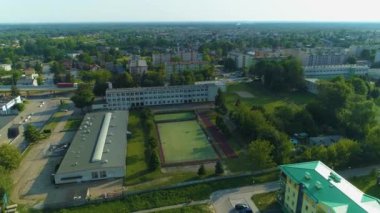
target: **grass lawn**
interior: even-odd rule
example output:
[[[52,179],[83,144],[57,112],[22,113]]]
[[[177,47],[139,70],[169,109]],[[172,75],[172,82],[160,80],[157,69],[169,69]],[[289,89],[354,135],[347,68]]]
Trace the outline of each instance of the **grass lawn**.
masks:
[[[69,118],[66,123],[64,127],[64,131],[74,131],[78,130],[79,127],[83,119],[83,117],[71,117],[73,118]]]
[[[162,114],[158,114],[154,115],[154,120],[158,122],[161,121],[181,120],[191,119],[195,118],[195,114],[192,112],[179,112],[181,113],[176,113]]]
[[[198,175],[193,172],[188,172],[162,173],[158,170],[153,172],[149,171],[146,163],[144,154],[145,150],[144,141],[144,134],[140,119],[138,113],[134,112],[130,112],[129,119],[128,128],[132,133],[132,137],[128,139],[127,149],[126,168],[126,174],[125,183],[128,187],[129,190],[139,190],[182,182],[185,181],[199,179]],[[211,174],[211,170],[207,173]]]
[[[367,194],[378,198],[380,199],[380,185],[377,185],[376,182],[377,176],[376,178],[376,173],[373,172],[369,174],[369,175],[351,178],[350,181],[351,183]]]
[[[112,212],[131,212],[139,210],[154,208],[188,202],[192,200],[194,201],[208,199],[210,194],[218,190],[238,187],[252,184],[252,179],[255,179],[255,183],[262,183],[263,180],[267,181],[267,178],[274,176],[270,172],[269,175],[267,174],[254,177],[252,176],[235,178],[226,180],[221,180],[207,183],[203,183],[174,189],[163,190],[128,196],[122,200],[106,202],[99,204],[90,205],[68,209],[62,210],[65,212],[76,212],[81,213],[100,212],[105,213]],[[277,171],[276,173],[276,179],[278,178]]]
[[[129,114],[128,122],[128,129],[133,135],[128,139],[127,148],[127,156],[126,163],[127,167],[126,178],[126,183],[129,184],[142,181],[144,181],[139,179],[142,178],[144,174],[148,173],[148,168],[145,159],[144,153],[145,149],[144,142],[144,134],[142,126],[140,120],[139,115],[133,112]]]
[[[238,98],[242,101],[241,102],[251,106],[254,105],[260,106],[264,106],[266,110],[272,110],[276,107],[288,103],[293,103],[299,105],[303,105],[309,102],[315,98],[315,96],[307,92],[302,91],[290,92],[273,92],[265,88],[261,83],[257,82],[250,83],[228,84],[226,95],[226,100],[227,106],[230,110]],[[255,97],[249,98],[243,98],[239,96],[236,92],[240,92],[243,91],[251,93]]]
[[[213,148],[209,142],[208,143],[207,137],[199,125],[194,119],[190,121],[173,122],[165,123],[157,123],[158,130],[160,134],[160,141],[163,149],[165,161],[167,163],[172,163],[192,161],[214,159],[218,158]]]
[[[252,200],[260,211],[261,212],[281,212],[281,206],[277,203],[276,198],[276,192],[270,192],[268,193],[253,195]]]
[[[46,130],[51,129],[49,130],[54,131],[55,128],[65,114],[65,112],[63,112],[57,111],[59,112],[55,112],[43,127],[42,130]]]
[[[197,205],[193,206],[188,206],[181,208],[167,210],[161,211],[158,212],[160,213],[191,213],[196,212],[209,213],[213,212],[210,208],[210,206],[208,205]]]

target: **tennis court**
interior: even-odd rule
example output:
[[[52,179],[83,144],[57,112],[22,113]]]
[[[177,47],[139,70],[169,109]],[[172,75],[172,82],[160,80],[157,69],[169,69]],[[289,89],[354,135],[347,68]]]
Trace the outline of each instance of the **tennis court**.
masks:
[[[161,145],[164,157],[165,163],[179,163],[199,161],[209,160],[213,160],[218,158],[212,146],[208,141],[207,137],[199,125],[194,119],[189,121],[172,122],[162,123],[156,123],[159,132]]]

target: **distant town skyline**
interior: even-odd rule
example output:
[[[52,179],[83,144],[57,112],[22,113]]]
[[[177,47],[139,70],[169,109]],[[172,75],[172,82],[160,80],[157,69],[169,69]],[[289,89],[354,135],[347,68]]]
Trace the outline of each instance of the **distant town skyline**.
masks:
[[[193,0],[189,1],[173,0],[141,0],[137,1],[129,0],[68,0],[62,1],[40,0],[0,0],[2,11],[0,14],[0,23],[60,23],[105,22],[212,22],[216,21],[220,22],[229,21],[262,21],[277,22],[281,21],[290,22],[380,22],[380,13],[376,10],[380,4],[377,0],[362,0],[356,3],[343,0],[238,0]]]

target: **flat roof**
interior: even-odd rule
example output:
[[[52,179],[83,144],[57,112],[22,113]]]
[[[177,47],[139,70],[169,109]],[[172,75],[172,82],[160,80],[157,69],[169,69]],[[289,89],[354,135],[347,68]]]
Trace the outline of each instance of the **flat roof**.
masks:
[[[125,163],[127,143],[127,135],[128,111],[109,111],[107,112],[95,112],[86,114],[66,154],[63,159],[57,172],[57,174],[68,173],[86,170],[97,170],[110,167],[124,167]],[[93,160],[94,157],[97,160]]]

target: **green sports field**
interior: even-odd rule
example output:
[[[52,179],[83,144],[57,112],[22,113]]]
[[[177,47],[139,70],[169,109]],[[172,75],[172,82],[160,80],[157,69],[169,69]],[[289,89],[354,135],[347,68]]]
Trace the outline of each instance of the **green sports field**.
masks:
[[[160,139],[164,155],[165,163],[181,163],[186,162],[206,160],[217,159],[217,156],[212,146],[208,141],[206,136],[199,125],[194,119],[190,121],[173,122],[163,123],[158,123],[157,126],[160,135]]]
[[[195,118],[195,114],[192,112],[181,112],[177,113],[161,114],[159,114],[155,115],[154,118],[156,122],[164,121],[181,120],[188,120],[193,119]]]

